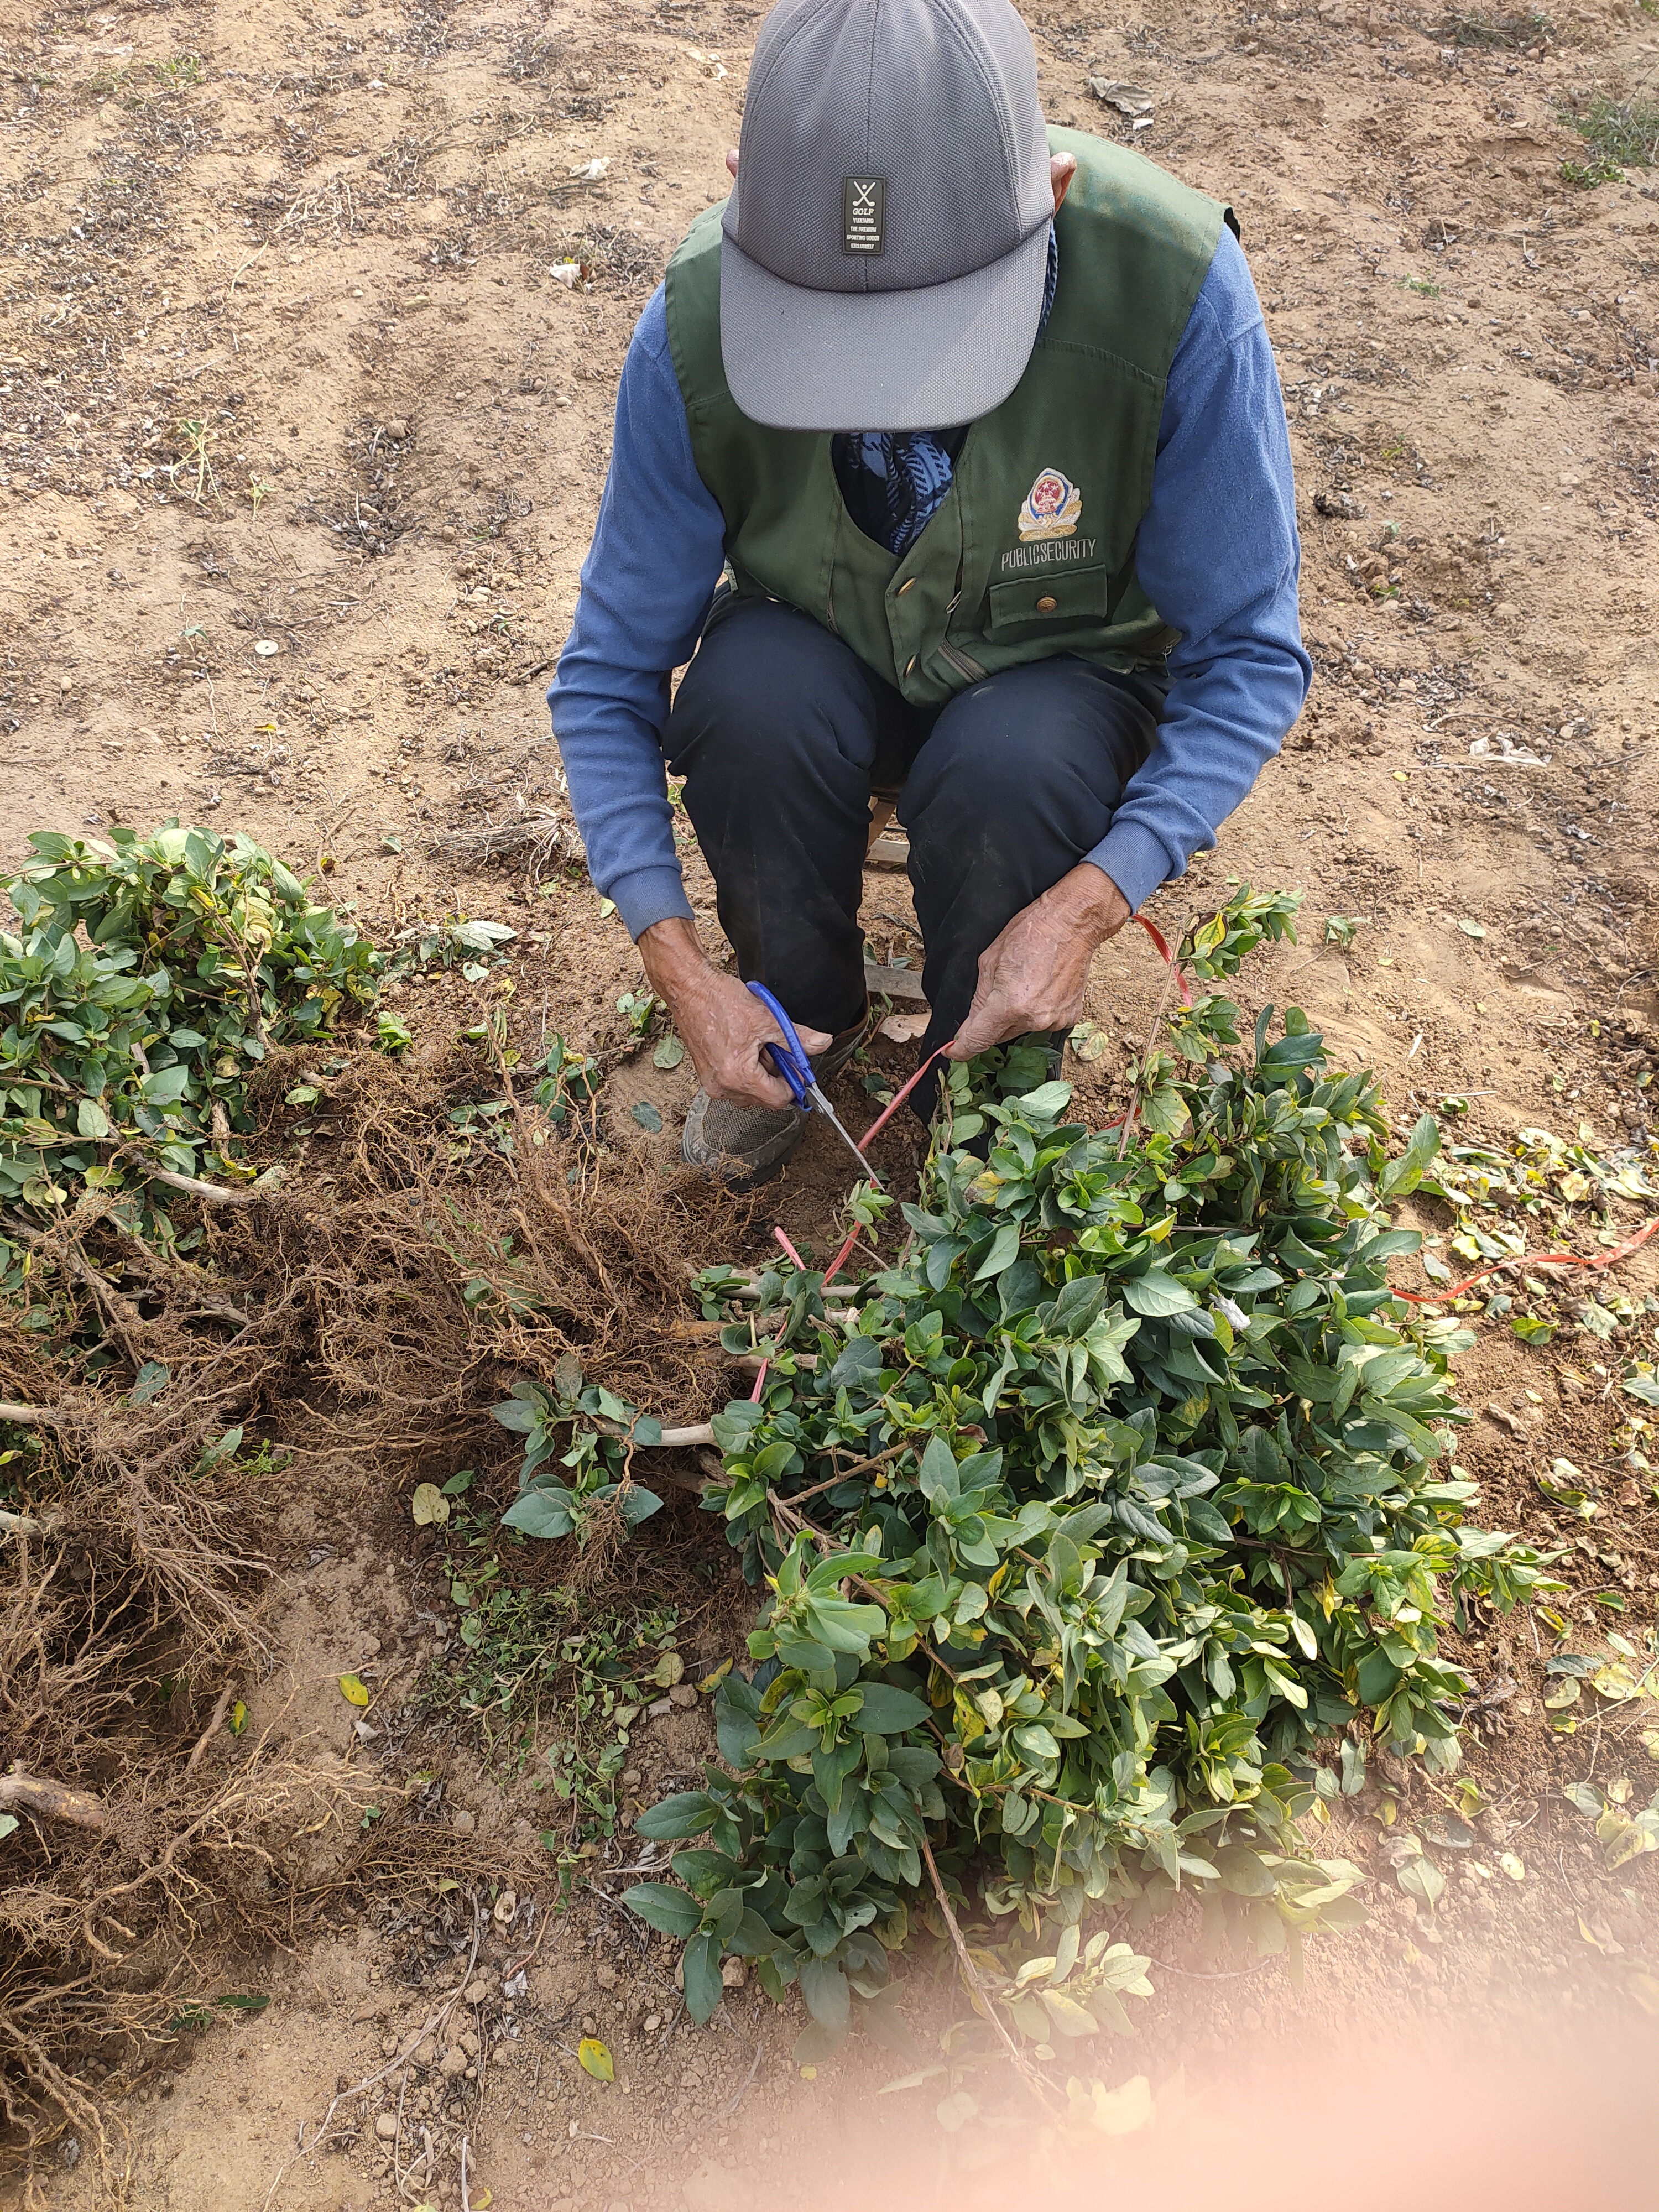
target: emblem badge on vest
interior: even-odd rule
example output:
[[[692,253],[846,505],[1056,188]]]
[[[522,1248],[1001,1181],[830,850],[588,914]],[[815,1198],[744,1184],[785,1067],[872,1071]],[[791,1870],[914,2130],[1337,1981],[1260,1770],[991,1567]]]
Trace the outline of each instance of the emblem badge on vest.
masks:
[[[1059,470],[1045,469],[1036,478],[1018,514],[1018,533],[1022,541],[1062,538],[1074,534],[1080,517],[1082,503],[1080,490]]]

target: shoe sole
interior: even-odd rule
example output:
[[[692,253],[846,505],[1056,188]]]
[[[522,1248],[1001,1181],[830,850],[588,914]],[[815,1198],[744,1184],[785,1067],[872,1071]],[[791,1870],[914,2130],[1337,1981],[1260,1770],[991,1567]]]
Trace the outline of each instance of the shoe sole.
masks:
[[[755,1188],[776,1176],[805,1136],[807,1117],[802,1113],[754,1153],[737,1154],[717,1152],[704,1140],[702,1134],[707,1108],[711,1102],[700,1091],[684,1123],[682,1138],[682,1157],[688,1164],[708,1173],[736,1193]]]

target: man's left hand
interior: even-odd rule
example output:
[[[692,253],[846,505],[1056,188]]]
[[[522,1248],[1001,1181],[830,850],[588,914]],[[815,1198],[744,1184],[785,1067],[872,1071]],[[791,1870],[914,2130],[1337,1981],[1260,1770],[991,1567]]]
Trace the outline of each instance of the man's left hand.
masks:
[[[1114,882],[1097,867],[1085,861],[1012,920],[979,958],[976,994],[946,1056],[962,1061],[1024,1033],[1070,1030],[1081,1015],[1091,959],[1097,946],[1117,933],[1131,916],[1131,908]]]

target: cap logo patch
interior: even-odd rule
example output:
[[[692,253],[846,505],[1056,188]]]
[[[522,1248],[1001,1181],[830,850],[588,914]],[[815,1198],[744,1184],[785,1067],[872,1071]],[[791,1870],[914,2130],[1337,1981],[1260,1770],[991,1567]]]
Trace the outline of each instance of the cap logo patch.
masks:
[[[843,252],[847,255],[878,256],[884,251],[885,199],[886,179],[880,177],[848,177],[843,179],[842,214]]]
[[[1082,501],[1080,492],[1061,471],[1046,468],[1036,477],[1018,515],[1020,540],[1059,538],[1073,535],[1080,518]]]

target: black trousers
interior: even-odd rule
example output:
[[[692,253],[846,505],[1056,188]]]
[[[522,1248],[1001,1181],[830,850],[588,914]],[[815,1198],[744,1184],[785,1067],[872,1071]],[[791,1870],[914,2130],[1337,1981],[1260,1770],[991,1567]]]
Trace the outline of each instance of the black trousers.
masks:
[[[719,915],[744,980],[765,982],[796,1021],[835,1034],[860,1019],[866,1003],[860,911],[872,788],[900,789],[897,813],[910,838],[909,874],[926,953],[923,980],[932,1015],[923,1053],[950,1039],[970,1008],[980,955],[1012,918],[1068,872],[1105,836],[1126,784],[1146,754],[1168,686],[1159,675],[1122,676],[1073,656],[1056,657],[990,676],[939,708],[917,708],[868,669],[846,643],[798,611],[773,602],[743,601],[714,619],[680,684],[663,743],[716,886]]]

